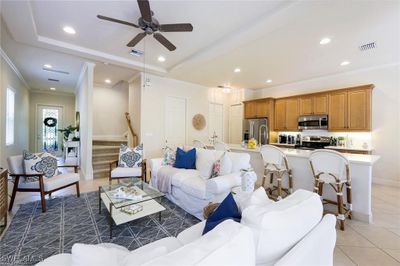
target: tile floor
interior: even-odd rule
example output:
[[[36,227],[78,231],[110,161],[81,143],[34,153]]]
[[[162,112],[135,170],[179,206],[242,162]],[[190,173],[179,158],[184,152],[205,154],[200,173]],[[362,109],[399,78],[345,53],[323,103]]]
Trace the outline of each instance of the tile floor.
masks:
[[[374,223],[368,224],[356,221],[347,220],[345,231],[337,230],[337,241],[334,256],[334,265],[400,265],[400,188],[396,188],[373,184],[373,196],[372,200]],[[37,193],[18,193],[15,202],[15,206],[10,214],[10,220],[18,208],[18,205],[27,202],[41,199]],[[98,179],[91,181],[80,181],[80,188],[82,193],[97,190],[99,185],[108,183],[108,179]],[[57,197],[75,193],[75,187],[72,187],[53,193],[53,197]]]

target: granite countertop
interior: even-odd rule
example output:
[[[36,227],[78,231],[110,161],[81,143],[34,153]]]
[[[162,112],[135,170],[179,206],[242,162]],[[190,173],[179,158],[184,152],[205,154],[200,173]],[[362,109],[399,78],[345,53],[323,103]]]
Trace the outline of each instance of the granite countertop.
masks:
[[[360,164],[371,165],[375,164],[375,162],[379,160],[380,156],[376,155],[354,154],[342,154],[348,159],[350,163]],[[310,154],[313,151],[307,150],[296,149],[290,148],[280,148],[285,154],[286,156],[290,157],[309,158]],[[256,149],[250,149],[243,147],[239,144],[227,144],[230,148],[231,150],[235,151],[251,152],[258,153],[260,152],[260,148],[258,145]]]

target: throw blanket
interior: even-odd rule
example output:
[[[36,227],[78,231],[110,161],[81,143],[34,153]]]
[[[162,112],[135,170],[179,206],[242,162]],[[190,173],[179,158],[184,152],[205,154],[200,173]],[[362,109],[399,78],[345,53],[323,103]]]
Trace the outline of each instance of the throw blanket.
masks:
[[[171,166],[165,166],[161,168],[160,168],[157,174],[157,186],[158,190],[164,193],[171,193],[172,187],[172,179],[174,175],[180,171],[182,170]]]

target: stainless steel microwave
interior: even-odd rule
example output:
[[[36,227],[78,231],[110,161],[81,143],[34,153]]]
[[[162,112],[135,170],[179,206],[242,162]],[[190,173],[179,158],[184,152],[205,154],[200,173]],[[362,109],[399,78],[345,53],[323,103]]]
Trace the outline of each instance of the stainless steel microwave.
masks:
[[[328,129],[328,115],[303,115],[305,116],[300,116],[298,120],[298,128],[299,130],[318,129]]]

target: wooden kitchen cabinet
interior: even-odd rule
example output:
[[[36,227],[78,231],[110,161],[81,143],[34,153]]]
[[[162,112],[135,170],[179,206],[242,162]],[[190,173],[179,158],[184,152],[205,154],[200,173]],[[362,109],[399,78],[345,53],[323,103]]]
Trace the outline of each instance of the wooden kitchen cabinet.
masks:
[[[329,94],[329,130],[334,131],[371,131],[371,113],[372,107],[371,98],[373,85],[366,85],[333,92]]]
[[[275,126],[274,130],[279,131],[297,131],[298,129],[299,104],[299,100],[296,96],[296,98],[291,98],[279,99],[275,101]]]
[[[311,95],[301,96],[299,99],[299,114],[302,115],[313,115],[328,114],[328,95],[326,94],[320,94],[316,95]]]
[[[329,113],[328,111],[329,119],[328,124],[329,130],[338,131],[346,129],[347,125],[347,91],[337,91],[339,92],[334,92],[329,94]]]
[[[358,131],[358,130],[365,131],[365,130],[369,131],[371,128],[371,89],[361,89],[359,90],[352,90],[348,91],[348,121],[347,126],[349,130],[353,130]]]
[[[244,102],[244,116],[246,119],[255,118],[260,118],[269,117],[271,112],[270,109],[271,104],[273,104],[273,100],[270,98],[264,98],[266,99],[261,99],[249,101]]]

